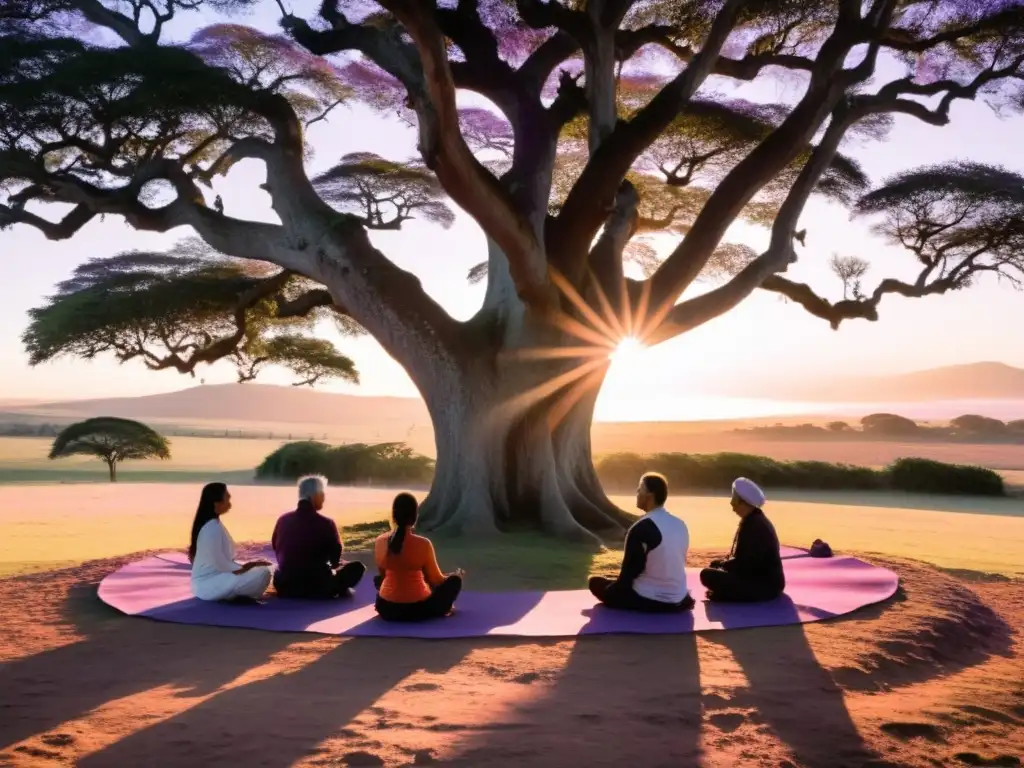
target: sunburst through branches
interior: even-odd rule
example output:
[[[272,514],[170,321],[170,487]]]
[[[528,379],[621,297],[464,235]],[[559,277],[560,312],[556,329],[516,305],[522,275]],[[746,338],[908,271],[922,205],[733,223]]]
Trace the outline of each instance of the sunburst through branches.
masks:
[[[616,311],[606,294],[596,282],[592,283],[593,301],[587,301],[567,278],[553,271],[552,280],[572,312],[560,308],[547,314],[551,332],[559,339],[551,346],[540,346],[510,350],[504,356],[508,362],[548,364],[549,374],[537,385],[506,400],[495,412],[496,419],[509,422],[520,418],[531,409],[547,401],[547,419],[550,430],[557,428],[576,405],[586,398],[595,399],[611,364],[629,364],[636,361],[645,349],[661,340],[656,334],[672,307],[672,301],[651,309],[648,283],[643,283],[638,295],[632,298],[624,283],[619,304],[622,310]],[[566,337],[579,341],[574,345],[563,345]]]

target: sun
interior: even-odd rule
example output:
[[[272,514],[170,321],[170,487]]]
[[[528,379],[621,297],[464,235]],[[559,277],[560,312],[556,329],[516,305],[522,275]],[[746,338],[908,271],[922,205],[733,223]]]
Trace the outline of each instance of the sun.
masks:
[[[619,341],[615,348],[610,352],[609,357],[614,363],[628,363],[635,360],[644,350],[643,344],[633,336],[628,336]]]

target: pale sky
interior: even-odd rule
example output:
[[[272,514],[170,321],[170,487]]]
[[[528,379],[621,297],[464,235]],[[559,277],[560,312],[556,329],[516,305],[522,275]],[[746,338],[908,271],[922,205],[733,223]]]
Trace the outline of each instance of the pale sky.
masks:
[[[837,331],[774,294],[758,292],[732,312],[680,338],[616,361],[602,394],[598,417],[633,420],[641,410],[677,419],[697,415],[679,403],[713,394],[715,382],[737,376],[756,379],[760,374],[787,372],[796,378],[892,373],[956,363],[995,360],[1024,368],[1024,294],[987,279],[965,292],[924,299],[885,298],[879,322],[850,321]],[[160,249],[191,233],[185,229],[162,235],[135,232],[113,216],[92,222],[71,241],[52,243],[28,226],[0,232],[0,368],[0,399],[31,398],[61,399],[148,394],[171,391],[200,383],[233,382],[233,369],[226,363],[202,369],[194,380],[173,372],[151,372],[135,362],[120,367],[111,358],[92,362],[64,360],[31,369],[20,340],[27,323],[27,310],[38,305],[81,261],[138,248]],[[997,164],[1024,172],[1024,118],[999,119],[985,104],[960,102],[952,109],[953,124],[940,129],[900,116],[887,142],[847,147],[875,182],[903,169],[959,158]],[[413,222],[401,233],[373,233],[374,242],[390,259],[419,275],[425,288],[455,317],[468,318],[479,306],[485,288],[466,284],[467,269],[485,258],[483,235],[473,221],[462,212],[450,230]],[[864,284],[870,288],[885,276],[911,276],[914,267],[909,253],[884,245],[869,233],[866,222],[849,220],[846,210],[817,200],[809,205],[799,226],[808,228],[807,244],[788,276],[807,282],[829,298],[837,298],[842,286],[827,268],[832,252],[862,256],[873,264]],[[316,150],[310,174],[328,167],[347,151],[368,150],[396,160],[412,155],[415,132],[395,120],[385,120],[358,106],[337,111],[331,120],[314,126],[309,135]],[[409,379],[372,339],[340,340],[340,348],[355,360],[362,376],[361,386],[321,384],[323,390],[372,395],[417,395]],[[251,162],[239,166],[217,185],[231,216],[272,219],[267,197],[257,186],[263,179],[263,167]],[[791,100],[794,90],[768,81],[735,91],[751,101]],[[733,238],[757,247],[767,242],[767,230],[736,226]],[[259,379],[267,383],[289,383],[288,372],[269,371]],[[643,379],[643,404],[635,399],[637,376]],[[664,238],[665,251],[672,249],[672,239]]]

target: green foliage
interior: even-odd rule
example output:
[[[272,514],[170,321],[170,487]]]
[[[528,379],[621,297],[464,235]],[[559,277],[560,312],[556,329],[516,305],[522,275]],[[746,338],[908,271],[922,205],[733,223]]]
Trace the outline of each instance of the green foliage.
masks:
[[[244,354],[251,360],[250,369],[253,373],[246,378],[256,378],[255,368],[264,363],[273,364],[290,369],[298,375],[299,379],[293,386],[311,385],[323,379],[338,378],[358,384],[359,378],[353,361],[337,351],[332,343],[323,339],[294,335],[279,335],[252,342],[245,348]]]
[[[954,418],[951,422],[951,426],[956,432],[969,435],[986,436],[1003,436],[1009,432],[1008,425],[1000,420],[980,415],[969,414]]]
[[[156,458],[170,459],[170,449],[168,440],[146,425],[132,420],[112,417],[97,417],[70,425],[57,434],[48,457],[54,459],[77,455],[93,456],[102,459],[108,464],[111,482],[115,479],[115,465],[123,460]]]
[[[0,139],[0,150],[9,162],[29,163],[40,154],[52,168],[58,162],[69,174],[101,186],[120,187],[158,152],[160,157],[193,164],[216,157],[237,140],[245,137],[271,139],[273,135],[266,115],[267,96],[285,97],[298,119],[309,122],[342,101],[349,91],[332,67],[319,57],[304,55],[277,39],[238,25],[217,25],[204,29],[187,45],[150,46],[143,55],[129,47],[102,47],[62,38],[24,37],[4,41],[0,67],[0,109],[8,131]]]
[[[305,474],[321,474],[334,484],[428,484],[433,474],[434,460],[415,453],[403,443],[359,444],[332,446],[316,441],[300,441],[286,444],[269,455],[256,469],[257,479],[294,480]]]
[[[999,474],[989,469],[980,467],[948,464],[936,461],[917,458],[898,459],[886,470],[892,489],[909,492],[958,495],[1001,496],[1005,493],[1003,479]]]
[[[926,276],[950,291],[967,287],[981,274],[994,274],[1015,286],[1024,286],[1024,175],[1000,167],[962,162],[954,162],[896,175],[858,201],[855,213],[882,217],[873,229],[884,238],[913,252],[927,268]]]
[[[598,459],[597,472],[608,488],[622,489],[635,487],[637,479],[646,471],[659,471],[667,477],[672,488],[681,489],[728,489],[737,477],[747,477],[767,487],[783,487],[822,490],[874,490],[884,487],[884,481],[877,472],[868,468],[811,461],[781,462],[766,457],[737,453],[703,454],[662,453],[646,456],[629,453],[617,453]]]
[[[310,282],[281,273],[269,274],[255,265],[218,255],[196,242],[184,241],[167,253],[128,252],[114,257],[90,260],[79,266],[44,306],[29,311],[30,323],[22,338],[33,366],[65,355],[89,359],[111,352],[122,363],[137,359],[153,370],[173,369],[192,374],[196,366],[226,357],[235,364],[241,381],[250,380],[266,365],[278,365],[294,371],[303,385],[330,377],[359,381],[353,362],[337,351],[331,342],[299,334],[311,332],[316,321],[332,317],[345,324],[328,306],[315,307],[308,313],[279,317],[281,308],[300,297]],[[350,334],[359,328],[350,325]]]
[[[314,179],[314,183],[321,196],[340,210],[357,215],[369,229],[398,229],[405,220],[418,218],[448,228],[454,223],[454,213],[446,202],[446,194],[434,174],[421,163],[409,162],[404,164],[390,161],[370,152],[359,152],[345,155],[340,163]]]
[[[603,484],[612,489],[624,492],[634,488],[638,477],[647,471],[658,471],[666,476],[674,492],[690,490],[727,490],[736,477],[745,476],[766,487],[817,490],[892,490],[920,493],[1004,496],[1003,479],[993,470],[911,458],[900,459],[882,470],[816,461],[777,461],[766,457],[734,453],[699,455],[664,453],[645,456],[629,453],[619,453],[602,457],[596,465]]]
[[[911,436],[917,434],[921,428],[912,420],[895,414],[877,413],[863,417],[860,423],[865,433],[886,436]]]

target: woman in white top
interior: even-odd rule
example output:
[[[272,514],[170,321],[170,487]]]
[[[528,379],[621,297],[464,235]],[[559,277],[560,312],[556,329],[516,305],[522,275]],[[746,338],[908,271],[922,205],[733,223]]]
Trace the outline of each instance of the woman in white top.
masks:
[[[191,586],[194,595],[201,600],[214,601],[257,601],[268,588],[272,578],[271,564],[263,559],[241,564],[235,562],[235,543],[219,518],[231,509],[231,497],[225,483],[214,482],[204,486],[192,527],[189,557],[191,564]]]

